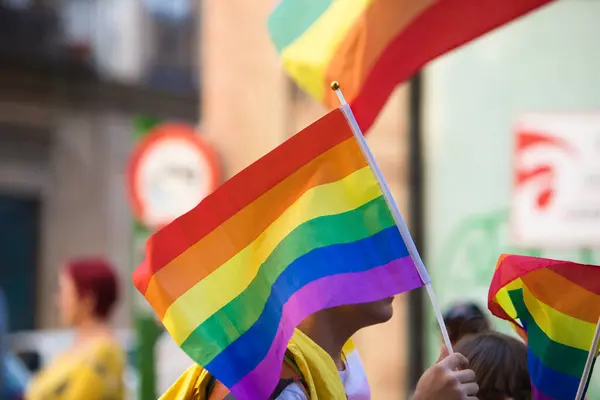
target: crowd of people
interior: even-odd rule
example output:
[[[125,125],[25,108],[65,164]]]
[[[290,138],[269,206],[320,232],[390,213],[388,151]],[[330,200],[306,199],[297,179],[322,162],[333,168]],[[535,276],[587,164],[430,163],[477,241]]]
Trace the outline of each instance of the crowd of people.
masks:
[[[119,297],[119,285],[114,269],[103,259],[80,259],[66,263],[58,279],[57,306],[62,323],[75,331],[75,338],[70,348],[30,379],[2,342],[4,369],[0,382],[5,399],[51,400],[104,399],[120,400],[125,397],[123,378],[125,356],[109,325],[110,316]],[[526,400],[531,398],[531,388],[527,365],[527,347],[520,340],[495,332],[484,311],[472,303],[461,303],[449,308],[444,318],[455,351],[450,355],[443,345],[439,360],[422,374],[412,397],[415,400],[475,399],[486,400]],[[393,315],[392,298],[375,302],[342,306],[321,311],[306,319],[297,329],[289,345],[283,364],[280,381],[271,398],[282,400],[337,399],[370,400],[370,389],[362,363],[357,353],[348,351],[348,344],[357,331],[389,320]],[[192,365],[176,380],[160,399],[166,400],[189,399],[222,400],[232,398],[227,389],[198,365]],[[0,329],[5,329],[4,318],[0,319]],[[0,317],[4,314],[0,297]]]

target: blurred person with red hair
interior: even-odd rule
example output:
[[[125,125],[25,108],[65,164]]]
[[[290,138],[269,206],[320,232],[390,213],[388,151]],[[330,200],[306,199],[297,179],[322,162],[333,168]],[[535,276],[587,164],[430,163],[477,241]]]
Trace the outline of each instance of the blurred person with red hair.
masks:
[[[26,395],[26,400],[120,400],[124,398],[123,374],[125,366],[125,355],[117,342],[109,325],[109,318],[119,296],[117,277],[112,266],[104,260],[88,258],[68,261],[60,272],[58,285],[57,304],[62,324],[75,330],[75,339],[70,349],[61,355],[43,370],[32,380]]]

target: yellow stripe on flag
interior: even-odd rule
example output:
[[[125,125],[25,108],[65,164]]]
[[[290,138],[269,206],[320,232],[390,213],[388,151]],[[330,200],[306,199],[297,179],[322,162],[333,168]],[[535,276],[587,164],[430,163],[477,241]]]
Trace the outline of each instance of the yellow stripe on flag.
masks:
[[[523,298],[526,306],[539,328],[551,339],[558,343],[580,349],[589,352],[595,331],[596,325],[567,315],[560,312],[540,301],[535,298],[525,285],[523,285]]]
[[[515,290],[522,288],[522,284],[521,279],[518,278],[505,286],[498,291],[495,297],[496,302],[502,307],[509,317],[516,319],[517,317],[517,312],[510,298],[509,293],[510,291]]]
[[[193,330],[245,290],[257,274],[260,267],[282,240],[300,225],[317,217],[338,214],[353,210],[380,196],[381,192],[370,168],[364,167],[339,181],[314,187],[306,192],[256,239],[245,248],[177,299],[169,308],[164,316],[163,323],[177,344],[182,344]],[[237,279],[230,279],[233,275]]]
[[[512,302],[509,295],[509,291],[504,287],[497,292],[495,299],[499,306],[507,313],[510,318],[515,319],[517,318],[517,313]]]
[[[344,1],[333,1],[331,5],[313,24],[303,35],[283,50],[282,55],[284,67],[301,88],[320,101],[323,100],[326,87],[325,79],[328,67],[338,48],[352,27],[374,0],[346,0]]]

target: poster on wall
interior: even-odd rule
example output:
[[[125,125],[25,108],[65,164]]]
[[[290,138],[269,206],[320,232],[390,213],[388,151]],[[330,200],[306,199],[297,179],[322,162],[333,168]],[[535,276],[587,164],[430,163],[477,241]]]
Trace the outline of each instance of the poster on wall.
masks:
[[[515,127],[513,182],[510,210],[510,242],[521,247],[542,247],[562,249],[589,248],[596,248],[600,242],[600,111],[575,113],[535,113],[523,115],[518,121]]]

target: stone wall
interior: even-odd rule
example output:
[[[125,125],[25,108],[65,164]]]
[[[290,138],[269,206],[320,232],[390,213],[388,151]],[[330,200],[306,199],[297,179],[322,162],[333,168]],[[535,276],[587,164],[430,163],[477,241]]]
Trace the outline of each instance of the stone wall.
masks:
[[[37,310],[36,324],[39,329],[58,328],[58,320],[54,300],[58,272],[62,262],[69,258],[90,255],[104,256],[114,263],[122,279],[123,298],[118,307],[114,320],[116,327],[129,327],[131,320],[130,294],[134,291],[131,283],[132,257],[132,221],[125,190],[125,170],[132,147],[132,121],[137,114],[148,114],[159,118],[176,119],[193,123],[197,118],[197,98],[157,96],[139,89],[84,82],[63,82],[54,78],[2,70],[0,74],[0,143],[0,191],[5,193],[39,197],[41,209],[37,274],[37,292],[30,294],[36,297]]]
[[[11,127],[18,131],[34,130],[37,136],[28,135],[28,140],[14,150],[14,157],[0,157],[0,188],[6,192],[36,196],[41,200],[40,245],[38,256],[38,289],[35,294],[38,312],[37,327],[46,328],[58,327],[57,313],[53,302],[57,281],[57,274],[62,262],[71,257],[90,255],[106,256],[117,266],[123,282],[123,299],[115,317],[115,325],[126,326],[129,322],[128,299],[129,290],[130,216],[124,194],[123,168],[127,159],[128,150],[131,146],[129,122],[129,117],[81,110],[63,111],[47,106],[46,118],[37,118],[31,116],[45,116],[33,104],[20,104],[20,112],[30,116],[30,121],[16,121],[4,112],[0,118],[3,122],[12,123],[2,128],[4,135],[12,135]],[[11,110],[17,103],[11,103],[0,109]],[[6,141],[3,149],[6,153],[12,142]],[[29,155],[28,149],[37,149],[36,153]]]

